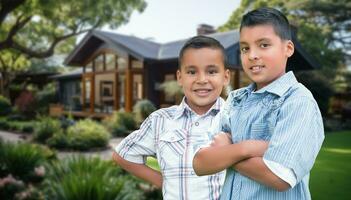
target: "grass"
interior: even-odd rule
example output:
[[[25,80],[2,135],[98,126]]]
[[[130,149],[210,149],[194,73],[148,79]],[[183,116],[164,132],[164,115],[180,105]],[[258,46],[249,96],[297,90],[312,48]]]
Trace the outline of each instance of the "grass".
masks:
[[[323,200],[336,199],[341,200],[346,199],[350,199],[351,195],[350,184],[351,186],[351,131],[345,131],[341,132],[335,132],[327,134],[323,145],[321,150],[318,156],[315,164],[311,172],[310,183],[310,188],[312,196],[312,199],[319,200]]]
[[[351,182],[351,131],[345,131],[341,132],[335,132],[326,134],[325,140],[323,144],[322,148],[316,160],[316,162],[311,172],[310,179],[310,187],[312,198],[314,200],[323,200],[338,199],[336,200],[350,199],[351,195],[351,188],[350,190]],[[159,167],[156,159],[149,157],[147,160],[147,165],[153,168],[159,170]]]

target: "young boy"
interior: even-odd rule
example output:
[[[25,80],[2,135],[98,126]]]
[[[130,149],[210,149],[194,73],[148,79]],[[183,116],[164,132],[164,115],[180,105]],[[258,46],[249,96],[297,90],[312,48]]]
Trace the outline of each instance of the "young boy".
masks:
[[[289,23],[286,17],[280,12],[271,8],[260,8],[244,15],[240,27],[240,41],[241,59],[244,71],[254,83],[246,87],[230,93],[222,120],[222,129],[231,133],[232,140],[234,144],[242,141],[255,139],[269,141],[269,146],[263,157],[250,158],[239,162],[231,162],[217,159],[223,147],[211,148],[211,147],[200,149],[194,157],[193,164],[196,173],[201,175],[214,173],[224,168],[217,168],[209,167],[209,162],[225,162],[230,163],[224,167],[234,166],[228,169],[226,178],[221,196],[222,200],[239,199],[300,199],[311,199],[308,186],[309,174],[324,138],[322,118],[317,104],[309,90],[299,83],[292,72],[285,73],[287,59],[294,53],[294,45],[292,41]],[[236,152],[227,152],[228,156]],[[221,138],[225,140],[225,136]]]
[[[113,159],[122,167],[134,175],[162,188],[163,198],[168,200],[172,199],[177,200],[198,200],[219,199],[220,192],[224,179],[224,172],[218,173],[210,176],[198,177],[193,170],[192,163],[195,145],[199,145],[207,143],[212,140],[213,133],[217,133],[219,129],[219,112],[224,102],[219,96],[224,86],[228,84],[229,80],[229,72],[225,67],[226,59],[223,46],[217,41],[212,38],[204,36],[198,36],[188,40],[179,53],[179,68],[177,72],[177,79],[179,84],[182,88],[185,96],[180,105],[162,109],[154,112],[144,121],[139,130],[132,133],[127,137],[116,147]],[[233,148],[239,148],[248,149],[244,152],[235,155],[241,158],[247,158],[255,156],[262,156],[266,147],[265,143],[258,141],[242,142]],[[145,165],[146,156],[152,156],[157,158],[161,173],[152,169]],[[212,127],[216,131],[211,131]]]

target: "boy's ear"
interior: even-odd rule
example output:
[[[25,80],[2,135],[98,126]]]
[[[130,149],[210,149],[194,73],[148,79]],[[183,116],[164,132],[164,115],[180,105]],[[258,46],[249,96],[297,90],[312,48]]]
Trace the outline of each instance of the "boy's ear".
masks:
[[[182,86],[182,81],[181,80],[182,76],[181,78],[181,73],[179,69],[178,69],[176,73],[178,85],[181,86]]]
[[[227,69],[225,71],[224,77],[225,75],[224,80],[224,86],[225,86],[229,85],[230,81],[230,71],[231,70]]]
[[[291,57],[293,55],[294,51],[294,45],[292,41],[290,40],[288,40],[286,46],[286,55],[287,57]]]

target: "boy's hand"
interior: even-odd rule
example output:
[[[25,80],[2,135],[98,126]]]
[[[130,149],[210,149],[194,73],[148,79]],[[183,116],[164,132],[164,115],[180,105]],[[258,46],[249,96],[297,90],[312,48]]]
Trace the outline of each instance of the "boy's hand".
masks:
[[[214,136],[214,137],[211,143],[210,144],[211,147],[216,147],[228,145],[232,144],[231,135],[228,133],[222,132],[218,134]]]
[[[265,151],[267,150],[268,146],[269,143],[267,141],[259,140],[244,140],[246,141],[242,141],[243,146],[244,144],[244,149],[250,157],[262,157]]]

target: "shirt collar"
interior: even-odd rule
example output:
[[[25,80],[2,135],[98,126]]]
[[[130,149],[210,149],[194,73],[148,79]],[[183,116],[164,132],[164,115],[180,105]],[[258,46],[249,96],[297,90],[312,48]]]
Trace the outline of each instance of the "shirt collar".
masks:
[[[280,77],[279,78],[263,88],[262,88],[254,93],[263,93],[267,91],[267,92],[275,94],[279,96],[281,96],[287,91],[295,84],[298,83],[294,74],[292,71],[289,71],[289,72]]]
[[[190,114],[191,113],[195,113],[189,106],[186,101],[186,97],[183,97],[182,101],[177,108],[174,117],[176,119],[181,117],[184,115]],[[204,115],[207,115],[211,113],[217,114],[220,110],[221,108],[224,104],[224,100],[220,97],[218,97],[216,101],[212,106]]]

